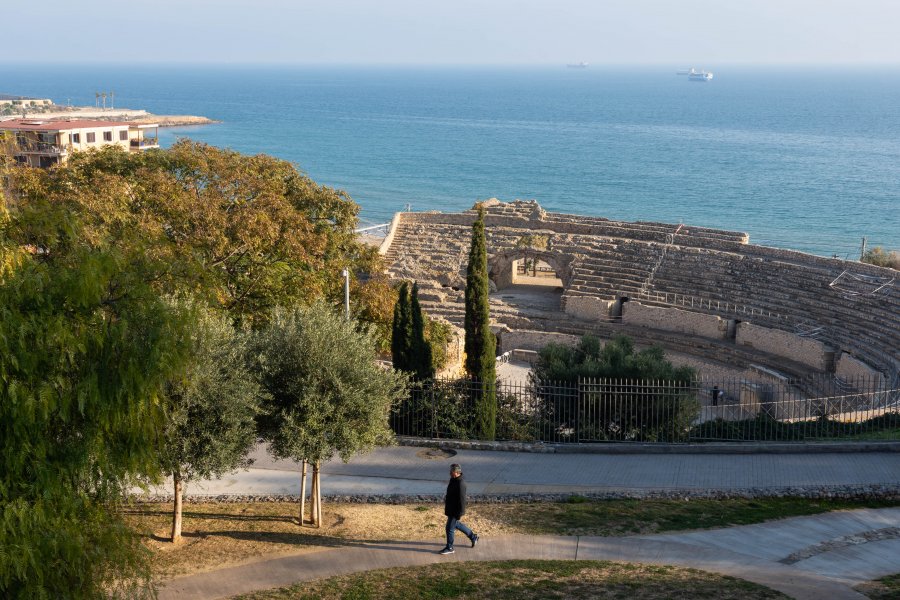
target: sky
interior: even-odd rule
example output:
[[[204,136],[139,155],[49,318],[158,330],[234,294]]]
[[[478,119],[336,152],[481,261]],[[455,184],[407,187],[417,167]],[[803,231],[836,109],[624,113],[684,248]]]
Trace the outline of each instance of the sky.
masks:
[[[457,0],[438,2],[431,0],[153,0],[145,2],[115,2],[92,0],[44,0],[38,2],[4,2],[0,19],[0,63],[287,63],[310,64],[556,64],[585,61],[594,64],[811,64],[900,63],[900,0]]]

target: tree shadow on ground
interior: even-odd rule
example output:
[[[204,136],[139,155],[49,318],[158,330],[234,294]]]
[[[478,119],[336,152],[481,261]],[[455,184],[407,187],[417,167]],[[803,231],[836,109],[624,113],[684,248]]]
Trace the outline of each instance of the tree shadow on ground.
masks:
[[[183,519],[198,519],[253,522],[283,522],[299,524],[299,517],[294,515],[269,515],[229,513],[202,512],[187,510],[183,510],[182,515]],[[121,512],[127,516],[140,517],[146,517],[163,516],[171,518],[172,514],[172,510],[155,510],[133,509],[126,509]]]

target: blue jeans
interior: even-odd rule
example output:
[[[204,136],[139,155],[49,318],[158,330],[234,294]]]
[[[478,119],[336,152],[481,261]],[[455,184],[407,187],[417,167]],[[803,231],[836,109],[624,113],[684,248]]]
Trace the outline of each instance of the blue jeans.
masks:
[[[471,539],[473,535],[471,529],[461,522],[458,518],[448,517],[446,526],[447,548],[454,548],[455,531],[457,529]]]

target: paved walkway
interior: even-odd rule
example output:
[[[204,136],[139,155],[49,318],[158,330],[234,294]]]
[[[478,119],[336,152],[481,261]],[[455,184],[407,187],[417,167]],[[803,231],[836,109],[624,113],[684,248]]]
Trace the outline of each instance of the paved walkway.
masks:
[[[683,490],[688,491],[738,491],[752,489],[830,488],[880,486],[900,487],[900,452],[861,453],[741,454],[550,454],[469,450],[458,450],[454,457],[436,457],[427,449],[411,447],[379,448],[368,455],[356,457],[347,465],[336,459],[323,466],[322,491],[326,495],[442,495],[445,489],[447,469],[452,461],[463,465],[470,495],[534,494],[539,493],[616,493]],[[253,453],[254,467],[213,481],[192,483],[186,486],[187,495],[300,495],[299,465],[291,461],[274,461],[260,447]]]
[[[620,538],[528,536],[507,536],[483,540],[476,549],[460,547],[455,555],[446,558],[435,554],[442,545],[434,540],[414,542],[347,542],[345,546],[248,564],[173,580],[162,591],[161,598],[211,599],[340,574],[397,566],[415,566],[450,560],[491,560],[537,558],[564,559],[600,559],[686,566],[731,575],[761,583],[799,599],[862,599],[851,587],[861,582],[900,571],[900,508],[896,509],[847,511],[750,526],[688,533]],[[396,447],[379,449],[345,464],[336,459],[323,466],[322,486],[324,495],[443,495],[449,463],[462,463],[471,495],[555,493],[606,493],[687,492],[832,488],[900,487],[900,452],[852,453],[728,454],[552,454],[457,450],[453,457],[426,448]],[[187,495],[300,495],[299,464],[274,460],[258,447],[253,468],[215,481],[188,484]]]
[[[677,534],[648,535],[619,538],[543,536],[510,536],[482,539],[475,550],[459,543],[456,554],[444,557],[436,554],[442,545],[434,540],[415,542],[348,542],[342,547],[263,561],[172,580],[161,591],[160,600],[178,599],[195,600],[219,598],[336,575],[391,567],[416,566],[448,561],[527,559],[609,560],[683,566],[739,577],[771,587],[800,600],[836,600],[865,598],[851,588],[859,583],[900,571],[900,508],[835,512],[811,517],[798,517],[763,524]]]

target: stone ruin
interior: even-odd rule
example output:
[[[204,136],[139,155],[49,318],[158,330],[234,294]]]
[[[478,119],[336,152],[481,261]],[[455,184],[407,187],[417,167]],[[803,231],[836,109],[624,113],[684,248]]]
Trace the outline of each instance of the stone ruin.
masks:
[[[550,341],[564,341],[589,332],[606,339],[622,332],[641,344],[659,344],[668,350],[742,367],[757,366],[794,378],[817,373],[833,374],[836,379],[877,378],[883,388],[897,389],[900,360],[900,287],[896,271],[871,265],[751,244],[746,233],[679,224],[616,221],[611,219],[545,212],[536,201],[501,202],[494,199],[484,202],[491,295],[492,322],[502,350],[537,350]],[[464,313],[465,274],[473,220],[477,217],[474,208],[461,213],[397,212],[380,249],[392,278],[418,281],[423,309],[429,314],[461,327]]]

